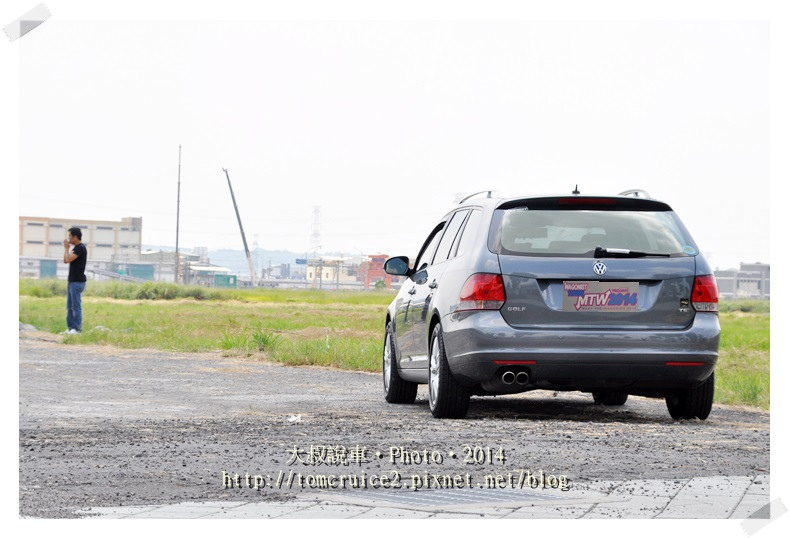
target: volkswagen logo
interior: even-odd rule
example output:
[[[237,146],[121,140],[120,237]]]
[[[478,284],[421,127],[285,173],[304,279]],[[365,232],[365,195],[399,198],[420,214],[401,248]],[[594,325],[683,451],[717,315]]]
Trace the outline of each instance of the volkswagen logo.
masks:
[[[599,261],[594,264],[593,269],[595,273],[596,274],[600,276],[605,274],[607,270],[607,269],[606,265],[602,262]]]

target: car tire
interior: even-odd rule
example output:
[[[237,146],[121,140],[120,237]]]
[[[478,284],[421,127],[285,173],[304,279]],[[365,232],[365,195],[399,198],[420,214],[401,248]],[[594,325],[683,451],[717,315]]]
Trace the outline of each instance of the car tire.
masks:
[[[429,407],[433,416],[437,418],[464,418],[468,410],[470,398],[470,392],[468,388],[461,385],[454,378],[449,368],[444,345],[441,325],[437,324],[432,333],[429,357]]]
[[[595,403],[611,406],[621,406],[625,404],[628,398],[628,393],[616,391],[601,391],[592,393],[593,397]]]
[[[406,381],[402,379],[398,373],[397,368],[393,322],[389,321],[386,328],[382,364],[382,368],[385,399],[388,403],[414,403],[416,396],[418,387],[417,383]]]
[[[715,381],[713,372],[704,382],[693,388],[671,394],[666,397],[666,402],[668,410],[674,420],[698,418],[703,421],[708,417],[712,408]]]

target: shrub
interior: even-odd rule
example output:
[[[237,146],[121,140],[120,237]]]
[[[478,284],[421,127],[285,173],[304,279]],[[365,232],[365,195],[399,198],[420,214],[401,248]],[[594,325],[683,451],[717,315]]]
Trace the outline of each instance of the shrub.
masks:
[[[766,300],[733,299],[735,300],[720,300],[719,305],[720,312],[743,312],[748,313],[752,312],[757,313],[770,313],[770,301]]]
[[[261,327],[253,332],[252,337],[253,347],[259,351],[269,351],[275,349],[280,344],[281,336],[276,334],[264,332]]]

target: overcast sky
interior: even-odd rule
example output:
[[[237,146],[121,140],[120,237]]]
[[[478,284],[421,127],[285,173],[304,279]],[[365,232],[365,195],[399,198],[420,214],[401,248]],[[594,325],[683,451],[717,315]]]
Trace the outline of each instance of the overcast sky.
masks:
[[[583,193],[613,193],[641,187],[674,207],[714,266],[730,267],[741,261],[768,261],[769,26],[767,22],[628,22],[344,21],[246,22],[65,21],[53,18],[21,40],[21,214],[83,220],[143,216],[143,243],[172,246],[175,241],[178,147],[182,143],[181,246],[242,247],[222,166],[229,169],[250,246],[301,252],[310,248],[313,206],[321,206],[321,245],[325,251],[413,253],[458,193],[494,189],[506,195],[571,192],[577,183]]]

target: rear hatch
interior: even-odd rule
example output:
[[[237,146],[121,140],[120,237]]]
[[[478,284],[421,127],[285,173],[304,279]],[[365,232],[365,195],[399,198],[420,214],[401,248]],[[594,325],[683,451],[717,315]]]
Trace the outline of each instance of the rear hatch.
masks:
[[[505,287],[506,301],[501,310],[504,319],[512,326],[522,328],[562,328],[575,329],[598,328],[643,329],[679,329],[690,325],[694,315],[689,303],[694,279],[695,263],[693,258],[675,259],[602,259],[607,268],[604,279],[593,272],[594,259],[526,258],[513,256],[500,256],[500,263]]]
[[[505,287],[506,301],[500,311],[507,322],[516,328],[668,330],[686,328],[695,316],[690,301],[696,270],[696,247],[677,217],[666,204],[645,199],[557,197],[510,201],[496,210],[492,224],[488,247],[498,254]]]

